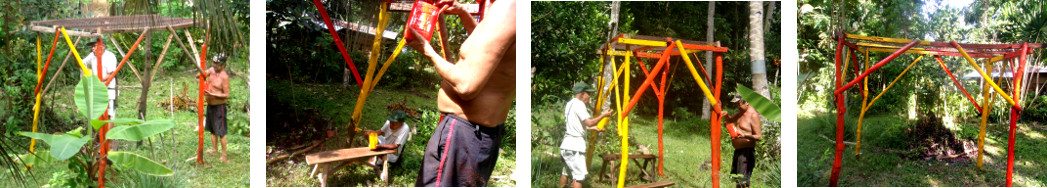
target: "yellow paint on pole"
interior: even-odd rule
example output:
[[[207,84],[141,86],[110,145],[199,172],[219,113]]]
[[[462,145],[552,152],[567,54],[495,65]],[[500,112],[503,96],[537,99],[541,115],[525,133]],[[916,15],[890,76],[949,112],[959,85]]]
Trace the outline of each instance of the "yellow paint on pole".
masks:
[[[406,43],[406,39],[405,37],[400,39],[400,41],[395,49],[389,58],[384,62],[382,67],[375,77],[374,79],[375,79],[370,85],[368,89],[370,91],[374,89],[374,88],[381,79],[384,74],[387,70],[390,65],[391,65],[392,61],[396,59],[396,58],[399,54]]]
[[[920,56],[915,60],[901,73],[884,89],[875,97],[868,103],[868,105],[861,110],[862,112],[863,113],[869,109],[875,102],[877,100],[899,80],[900,80],[900,78],[906,74],[908,70],[912,68],[915,64],[917,62],[921,60],[923,56]]]
[[[979,73],[986,81],[991,86],[992,86],[995,91],[1012,105],[1018,108],[1018,104],[1008,95],[992,80],[991,76],[986,73],[964,50],[962,47],[955,43],[953,43],[957,49],[964,57],[975,70],[979,72]]]
[[[72,42],[66,33],[64,27],[60,28],[60,29],[70,49],[70,50],[73,54],[75,59],[81,68],[84,75],[87,76],[91,76],[91,70],[84,65],[81,58]]]
[[[881,37],[875,37],[858,35],[850,34],[845,34],[846,38],[853,39],[871,41],[876,42],[895,43],[906,44],[911,42],[914,40],[908,39],[893,38]],[[916,44],[920,45],[930,45],[930,41],[921,41]]]
[[[861,134],[863,122],[864,115],[868,106],[867,100],[868,90],[868,77],[863,78],[862,97],[862,106],[860,112],[856,129],[856,140],[855,155],[856,157],[860,155],[861,138]],[[868,51],[864,52],[866,58],[864,66],[864,70],[868,70],[869,66],[869,62]]]
[[[984,150],[984,146],[986,134],[986,126],[988,117],[991,111],[993,98],[988,84],[984,84],[988,82],[983,82],[982,87],[983,91],[982,92],[983,99],[982,110],[978,138],[978,152],[976,165],[979,169],[983,169],[982,167]],[[986,69],[993,70],[991,62],[986,62],[985,65]]]
[[[634,39],[626,38],[622,37],[624,38],[619,38],[618,42],[624,44],[629,44],[646,46],[665,47],[667,46],[667,42],[663,41],[644,40],[640,39]]]
[[[354,130],[359,131],[358,125],[362,119],[362,109],[368,96],[371,91],[369,87],[374,77],[374,73],[381,47],[381,43],[383,39],[383,33],[389,20],[389,15],[385,12],[388,6],[388,2],[382,2],[379,14],[379,23],[374,36],[375,36],[370,56],[368,62],[368,68],[365,80],[362,86],[360,86],[361,90],[354,108],[351,118],[351,125]]]
[[[713,96],[711,92],[708,88],[704,81],[695,69],[693,64],[686,52],[681,52],[681,57],[685,62],[691,74],[695,79],[700,88],[705,96],[709,99],[711,105],[717,105],[717,99]],[[676,44],[679,49],[684,49],[680,40],[677,40],[675,44]]]
[[[621,114],[618,116],[623,116],[620,130],[622,139],[621,140],[621,148],[622,150],[620,163],[620,170],[618,178],[617,187],[619,188],[623,188],[627,170],[628,160],[628,150],[629,152],[628,143],[629,130],[628,125],[628,114]],[[628,92],[630,87],[630,78],[631,76],[630,71],[631,67],[629,67],[630,61],[630,54],[625,56],[624,64],[625,70],[624,69],[625,76],[625,80],[623,92],[623,101],[619,102],[624,103],[631,100]]]

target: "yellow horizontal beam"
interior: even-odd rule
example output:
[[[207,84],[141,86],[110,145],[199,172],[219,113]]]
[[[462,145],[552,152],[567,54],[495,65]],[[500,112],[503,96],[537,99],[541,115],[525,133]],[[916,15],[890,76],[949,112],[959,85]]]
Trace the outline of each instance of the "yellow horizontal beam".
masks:
[[[854,39],[871,41],[878,42],[899,43],[905,44],[908,43],[912,42],[914,40],[908,39],[893,38],[881,37],[875,37],[858,35],[850,34],[845,34],[845,37],[848,38]],[[929,45],[932,43],[929,41],[920,41],[916,44],[921,45]]]
[[[907,50],[905,53],[921,54],[926,55],[938,55],[938,52],[927,51],[921,50]],[[895,52],[898,50],[894,49],[893,49],[873,48],[869,48],[868,51],[875,52]]]
[[[871,43],[859,42],[855,44],[858,46],[869,47],[880,48],[884,48],[899,49],[902,47],[885,45]],[[924,50],[926,49],[922,48],[913,47],[909,49],[911,50],[926,51]]]
[[[667,42],[663,41],[655,41],[649,40],[635,39],[623,38],[619,38],[618,42],[624,44],[640,45],[645,46],[667,47]]]

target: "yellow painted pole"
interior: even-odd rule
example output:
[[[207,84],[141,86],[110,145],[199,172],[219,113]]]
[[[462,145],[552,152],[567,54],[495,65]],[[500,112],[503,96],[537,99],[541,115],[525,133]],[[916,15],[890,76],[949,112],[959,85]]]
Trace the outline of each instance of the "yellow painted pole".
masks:
[[[1009,102],[1013,106],[1020,109],[1017,103],[992,80],[990,75],[986,74],[984,70],[982,70],[980,66],[964,51],[962,47],[957,44],[956,42],[951,43],[955,46],[958,51],[962,54],[972,67],[974,67],[988,84],[990,84],[997,93]]]
[[[390,57],[384,62],[382,67],[375,77],[373,82],[369,85],[368,91],[372,91],[377,84],[379,82],[386,71],[391,64],[393,60],[395,60],[398,55],[401,51],[404,46],[405,46],[406,42],[405,38],[401,38],[401,39],[397,46]]]
[[[993,98],[988,84],[984,84],[988,82],[983,82],[982,87],[983,91],[982,93],[983,99],[982,112],[980,122],[979,132],[978,137],[978,150],[977,161],[976,165],[979,169],[983,169],[982,167],[984,150],[984,146],[986,134],[986,128],[987,120],[991,110]],[[987,62],[985,64],[986,69],[993,70],[991,63]]]
[[[868,103],[868,105],[861,110],[862,112],[867,111],[869,107],[873,104],[888,90],[903,76],[907,73],[908,70],[912,68],[915,64],[917,62],[922,59],[922,55],[915,60],[901,73],[884,89],[875,97]]]
[[[621,150],[622,148],[620,170],[618,178],[617,187],[619,188],[623,188],[625,182],[624,181],[626,175],[628,162],[628,156],[629,152],[628,143],[629,130],[628,125],[628,114],[623,114],[622,122],[620,130],[622,139],[621,140]],[[631,69],[630,64],[631,54],[627,54],[624,60],[625,68],[624,72],[625,80],[623,92],[623,99],[622,103],[625,103],[625,101],[630,101],[630,97],[628,93],[630,89],[630,76],[631,78],[630,69]],[[619,110],[618,113],[622,113]]]
[[[615,96],[615,98],[616,112],[620,112],[622,110],[622,106],[624,102],[621,98],[620,90],[622,90],[618,88],[622,85],[618,84],[619,80],[617,73],[614,77],[614,81],[613,81],[611,86],[614,90],[613,92]],[[616,125],[620,128],[622,124],[622,120],[620,116],[615,116],[616,118]],[[615,56],[610,56],[610,60],[613,64],[615,62],[614,57]],[[615,67],[617,66],[612,66],[612,71],[618,72],[617,71]],[[621,137],[621,131],[617,131],[619,137]]]
[[[70,49],[73,54],[75,59],[81,68],[84,75],[87,76],[91,76],[91,70],[84,65],[81,58],[72,42],[66,33],[64,27],[60,28],[60,29]]]
[[[861,138],[861,133],[863,122],[864,115],[869,104],[867,103],[868,87],[868,77],[863,78],[862,99],[862,106],[858,120],[856,134],[856,140],[855,155],[857,158],[860,154]],[[864,51],[866,59],[864,66],[865,70],[868,70],[869,66],[869,62],[868,51]]]
[[[32,125],[32,132],[36,132],[38,128],[39,105],[40,105],[41,94],[38,91],[35,95],[35,101],[33,109],[34,113]],[[36,44],[37,58],[37,80],[40,80],[44,74],[41,74],[42,70],[41,63],[42,65],[42,57],[40,37],[37,36]],[[35,153],[35,149],[36,139],[31,139],[29,151],[31,153]],[[27,167],[32,167],[31,163],[30,165]]]
[[[599,75],[597,79],[597,99],[593,109],[593,117],[599,114],[602,108],[604,97],[605,90],[603,89],[604,85],[604,77],[603,73],[606,66],[604,64],[604,55],[600,55],[601,66],[599,71]],[[598,140],[598,136],[601,132],[594,132],[589,135],[588,145],[586,153],[586,166],[591,166],[592,158],[593,154],[595,150],[596,143]],[[602,118],[597,125],[598,129],[603,129],[604,125],[608,120],[608,118]],[[613,67],[613,63],[611,66]]]
[[[388,2],[382,2],[379,14],[379,23],[377,28],[376,28],[374,41],[368,63],[368,68],[363,86],[360,86],[361,90],[354,108],[353,114],[351,117],[352,124],[351,125],[354,130],[359,130],[358,125],[362,118],[362,109],[367,98],[371,90],[370,89],[371,82],[374,77],[374,73],[381,47],[381,43],[383,39],[383,33],[389,19],[389,15],[385,12],[388,6]]]
[[[700,88],[704,94],[710,102],[710,105],[716,105],[717,101],[708,88],[705,83],[696,70],[693,65],[685,51],[681,51],[681,57],[685,62],[690,72],[695,79]],[[684,49],[680,40],[677,40],[676,44],[679,49]]]

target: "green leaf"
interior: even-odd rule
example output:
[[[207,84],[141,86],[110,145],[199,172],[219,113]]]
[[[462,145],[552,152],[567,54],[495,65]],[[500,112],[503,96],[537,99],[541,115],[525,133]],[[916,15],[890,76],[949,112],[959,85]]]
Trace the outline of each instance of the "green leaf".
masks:
[[[737,90],[743,99],[747,102],[758,112],[762,115],[770,120],[780,122],[780,108],[778,105],[767,98],[740,84],[737,84]]]
[[[145,122],[139,125],[129,126],[119,126],[112,129],[107,133],[107,139],[120,139],[132,141],[139,141],[162,132],[169,130],[174,127],[174,122],[170,120],[155,120]]]
[[[108,120],[105,122],[112,123],[113,123],[117,125],[137,125],[145,123],[143,122],[145,121],[133,118],[114,118],[116,119]]]
[[[108,105],[108,96],[107,89],[103,83],[98,78],[84,75],[82,75],[80,81],[75,88],[74,99],[76,106],[82,114],[88,117],[88,119],[96,119],[103,114]]]
[[[156,176],[168,176],[173,174],[173,171],[171,169],[152,160],[144,157],[137,154],[125,152],[116,151],[112,151],[108,153],[108,158],[112,161],[114,166],[124,169],[131,169],[151,175]]]
[[[91,119],[90,122],[90,123],[95,130],[99,130],[101,127],[107,123],[107,121],[99,120],[95,119]]]
[[[20,134],[32,138],[41,140],[50,145],[51,156],[59,160],[65,160],[70,158],[78,152],[90,139],[90,137],[79,137],[69,134],[51,134],[27,132],[17,132]]]
[[[26,165],[40,166],[49,164],[55,160],[50,154],[50,152],[45,150],[43,151],[38,150],[35,154],[33,153],[29,153],[23,154],[19,156],[21,161]]]

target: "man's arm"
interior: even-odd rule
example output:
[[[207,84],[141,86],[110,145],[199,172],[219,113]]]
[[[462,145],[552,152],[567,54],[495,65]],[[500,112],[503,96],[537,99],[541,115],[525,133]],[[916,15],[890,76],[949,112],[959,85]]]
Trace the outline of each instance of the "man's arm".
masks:
[[[611,116],[613,113],[613,111],[609,109],[603,112],[603,113],[596,117],[590,118],[583,121],[583,123],[587,126],[586,129],[591,130],[599,130],[596,126],[600,120],[601,121],[604,118]]]
[[[411,42],[411,47],[417,50],[420,49],[434,64],[438,73],[463,100],[470,100],[476,97],[480,91],[485,85],[499,63],[499,61],[509,48],[515,45],[515,37],[516,31],[515,18],[516,0],[508,0],[504,2],[500,1],[494,5],[491,16],[476,28],[477,31],[470,35],[462,45],[459,59],[456,63],[452,63],[443,58],[431,45],[421,40],[415,40]],[[411,29],[410,33],[419,39],[423,38],[415,31]]]

